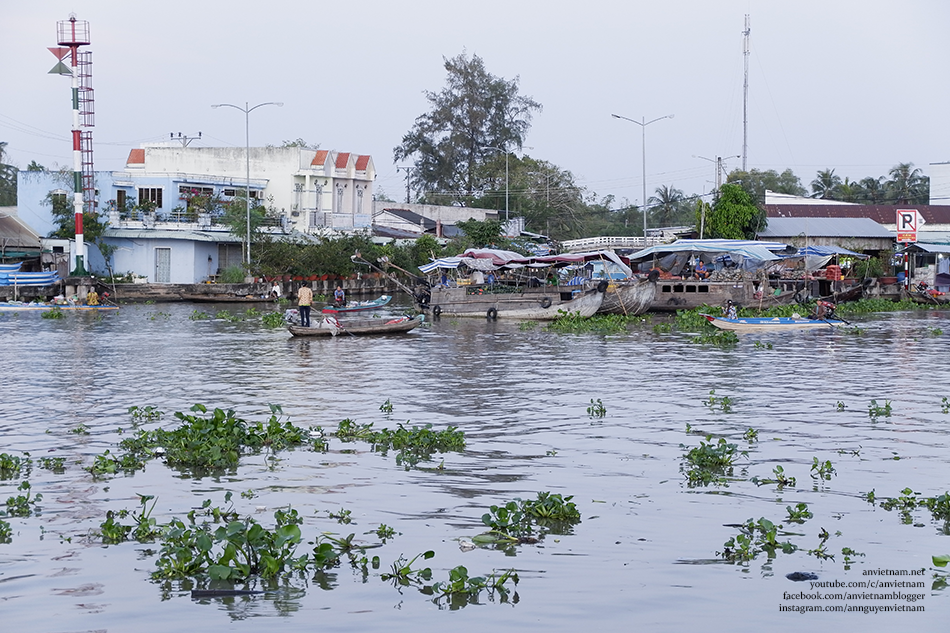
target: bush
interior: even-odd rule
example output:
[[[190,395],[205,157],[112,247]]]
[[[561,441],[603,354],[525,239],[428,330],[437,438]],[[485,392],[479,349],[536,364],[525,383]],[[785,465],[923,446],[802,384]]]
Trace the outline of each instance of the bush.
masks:
[[[245,278],[245,273],[242,267],[238,266],[230,266],[222,271],[222,273],[219,279],[221,283],[243,283]]]

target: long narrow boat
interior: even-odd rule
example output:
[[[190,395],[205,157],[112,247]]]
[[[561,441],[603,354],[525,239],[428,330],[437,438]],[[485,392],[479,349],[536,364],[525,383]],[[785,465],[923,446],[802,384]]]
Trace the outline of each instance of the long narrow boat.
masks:
[[[763,318],[742,318],[732,319],[706,314],[702,314],[712,325],[720,329],[742,332],[829,328],[845,325],[844,321],[837,319],[816,319],[783,317]]]
[[[393,334],[409,332],[424,323],[424,315],[417,315],[413,317],[404,316],[392,319],[366,319],[355,321],[339,321],[331,316],[318,320],[309,327],[297,325],[289,325],[288,329],[293,336],[346,336],[350,335],[357,336]]]
[[[0,302],[0,312],[13,311],[48,311],[58,309],[65,311],[87,312],[90,311],[114,311],[120,308],[114,305],[79,305],[40,303],[10,302]]]
[[[472,285],[453,287],[438,286],[431,288],[427,303],[419,307],[431,309],[432,316],[506,318],[537,320],[553,320],[566,313],[587,317],[593,316],[599,309],[604,299],[604,293],[608,285],[605,279],[594,290],[568,286],[548,287],[522,287],[512,288],[497,284]]]
[[[271,303],[275,301],[274,299],[255,295],[238,295],[226,293],[211,293],[207,294],[191,293],[178,293],[182,300],[195,302],[210,303]]]
[[[387,305],[392,300],[392,296],[388,295],[382,295],[377,299],[369,301],[355,302],[350,302],[343,306],[339,307],[332,305],[328,305],[322,309],[322,313],[345,313],[350,312],[372,310]]]

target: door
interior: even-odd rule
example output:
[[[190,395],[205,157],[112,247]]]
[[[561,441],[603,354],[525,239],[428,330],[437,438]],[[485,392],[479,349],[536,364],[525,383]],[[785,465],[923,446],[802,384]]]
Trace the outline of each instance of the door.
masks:
[[[155,273],[154,277],[156,283],[170,283],[171,248],[155,248]]]

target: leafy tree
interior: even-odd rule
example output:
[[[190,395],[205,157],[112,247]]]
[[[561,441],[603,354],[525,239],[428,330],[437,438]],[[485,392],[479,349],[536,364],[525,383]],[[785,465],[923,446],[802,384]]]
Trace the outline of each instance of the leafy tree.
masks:
[[[705,232],[707,238],[730,239],[755,239],[757,232],[766,226],[766,217],[764,211],[757,208],[748,194],[743,188],[736,184],[727,183],[722,186],[719,197],[713,206],[711,212],[706,213],[705,224]]]
[[[890,180],[888,180],[885,186],[888,201],[893,204],[927,204],[929,200],[929,179],[923,175],[920,169],[913,167],[913,163],[900,163],[889,171]]]
[[[834,174],[834,169],[826,169],[818,172],[816,177],[811,183],[812,193],[811,197],[825,199],[838,199],[842,182],[840,177]]]
[[[790,169],[786,169],[780,174],[774,170],[759,171],[755,168],[749,171],[735,170],[727,175],[727,182],[741,185],[755,203],[764,203],[766,190],[791,195],[804,196],[808,193],[801,184],[800,180]]]
[[[429,112],[418,117],[413,126],[394,150],[395,161],[414,157],[414,168],[411,172],[410,182],[424,201],[434,203],[470,203],[499,170],[487,174],[483,166],[486,161],[521,147],[530,126],[532,113],[541,109],[541,105],[529,97],[519,94],[518,79],[507,80],[488,73],[481,58],[474,54],[470,59],[464,53],[444,61],[447,77],[446,85],[439,93],[426,91],[426,98],[431,107]]]
[[[572,173],[546,161],[525,156],[510,163],[510,203],[513,214],[524,218],[527,230],[549,235],[559,240],[581,237],[582,217],[586,208],[583,189],[576,184]]]
[[[494,220],[479,221],[474,219],[456,222],[456,226],[464,232],[468,245],[475,248],[499,247],[507,241],[502,238],[503,226],[501,222]]]
[[[26,171],[33,172],[43,172],[48,171],[46,167],[38,163],[33,159],[27,167]]]
[[[283,148],[297,147],[301,148],[314,150],[319,149],[320,145],[316,144],[310,143],[303,139],[299,137],[293,141],[287,140],[282,141],[280,147]]]
[[[4,156],[7,143],[0,141],[0,206],[13,206],[17,204],[17,169],[13,166],[4,163]]]
[[[417,267],[440,257],[442,252],[442,247],[436,238],[430,235],[424,235],[414,241],[409,247],[409,255],[413,266]]]

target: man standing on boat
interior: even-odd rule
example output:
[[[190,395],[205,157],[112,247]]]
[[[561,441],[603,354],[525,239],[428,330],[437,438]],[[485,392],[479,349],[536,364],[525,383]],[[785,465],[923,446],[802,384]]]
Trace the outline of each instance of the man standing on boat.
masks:
[[[313,300],[313,292],[305,282],[298,290],[297,294],[298,306],[298,310],[300,314],[301,324],[304,327],[310,327],[310,317],[311,307]]]

